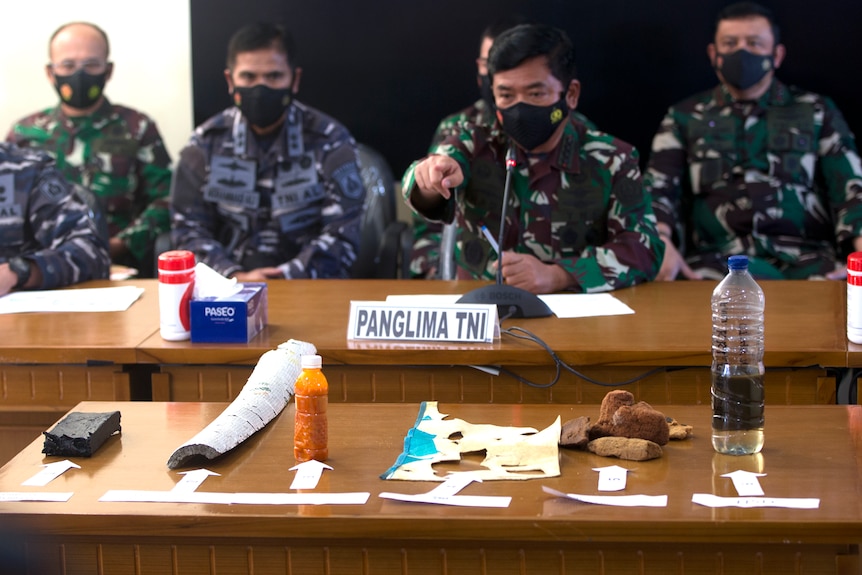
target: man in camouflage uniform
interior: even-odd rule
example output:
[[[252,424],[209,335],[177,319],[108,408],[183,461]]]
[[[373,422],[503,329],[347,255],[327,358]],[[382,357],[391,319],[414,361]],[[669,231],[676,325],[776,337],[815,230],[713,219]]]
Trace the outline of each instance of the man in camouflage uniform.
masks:
[[[404,196],[412,208],[431,220],[449,222],[457,217],[459,229],[455,255],[459,277],[494,279],[498,260],[490,243],[479,230],[484,223],[496,235],[501,216],[507,150],[514,150],[512,197],[507,209],[501,273],[506,284],[536,293],[549,293],[566,289],[587,292],[605,291],[630,286],[654,278],[664,251],[655,228],[655,220],[642,187],[636,149],[606,134],[588,129],[568,114],[577,104],[581,84],[576,79],[573,45],[563,31],[546,26],[520,25],[499,35],[490,50],[489,63],[498,121],[490,126],[463,125],[432,150],[432,154],[410,166],[403,179]]]
[[[60,105],[33,114],[19,121],[12,128],[6,139],[22,146],[44,150],[56,159],[57,166],[69,181],[82,185],[96,196],[108,225],[111,258],[117,263],[134,267],[146,276],[153,271],[153,245],[156,237],[170,228],[168,197],[171,176],[170,167],[171,162],[155,123],[146,115],[130,108],[110,103],[102,92],[113,71],[113,64],[108,61],[109,43],[105,32],[91,23],[74,22],[60,27],[52,36],[49,43],[50,62],[45,69],[48,77],[60,96]]]
[[[779,31],[771,12],[757,4],[745,2],[729,6],[718,14],[714,41],[707,50],[721,84],[671,107],[654,138],[645,185],[652,193],[659,231],[668,247],[658,279],[673,280],[680,274],[688,279],[721,278],[726,272],[726,258],[735,254],[748,254],[753,275],[764,279],[841,278],[845,273],[842,262],[848,252],[862,249],[862,173],[853,135],[831,99],[784,85],[773,76],[785,57],[785,48],[779,41]]]
[[[518,19],[507,18],[493,22],[484,29],[480,39],[479,54],[476,60],[477,72],[477,83],[481,97],[470,106],[441,120],[433,136],[429,153],[448,136],[457,136],[462,125],[473,125],[489,127],[495,122],[494,102],[487,62],[489,53],[494,39],[502,32],[520,23]],[[413,213],[414,241],[410,266],[411,273],[414,278],[434,278],[440,276],[439,252],[443,227],[439,222],[430,222],[419,214]],[[595,125],[576,109],[569,112],[573,119],[584,124],[590,129],[596,129]]]
[[[110,262],[105,240],[97,233],[87,205],[74,193],[72,187],[55,168],[53,160],[45,153],[17,148],[12,144],[0,143],[0,297],[15,289],[52,289],[92,279],[107,278]]]
[[[346,278],[357,255],[365,190],[358,167],[356,145],[346,128],[334,119],[295,100],[301,74],[289,34],[278,25],[256,24],[243,27],[230,39],[225,77],[236,106],[221,112],[196,129],[188,146],[182,150],[172,186],[173,241],[177,248],[193,251],[198,259],[224,275],[243,281],[258,281],[274,278]]]

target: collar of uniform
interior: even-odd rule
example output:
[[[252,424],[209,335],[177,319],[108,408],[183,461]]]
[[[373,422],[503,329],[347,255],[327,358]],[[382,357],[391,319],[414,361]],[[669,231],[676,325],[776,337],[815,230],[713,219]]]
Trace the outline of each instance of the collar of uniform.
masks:
[[[67,115],[62,109],[60,105],[56,106],[53,110],[53,115],[58,121],[67,126],[72,127],[80,126],[81,124],[89,122],[95,123],[100,120],[105,120],[110,118],[113,108],[107,97],[103,97],[101,105],[97,108],[92,113],[85,116],[72,117]]]
[[[562,171],[573,173],[579,173],[580,142],[583,138],[586,127],[582,124],[573,121],[570,115],[566,121],[566,125],[560,140],[556,148],[549,153],[550,162],[552,166]]]
[[[790,101],[790,93],[786,86],[776,78],[774,77],[769,87],[754,104],[765,108],[774,105],[784,105]],[[725,85],[722,83],[715,88],[713,95],[717,106],[721,107],[731,105],[736,102]]]

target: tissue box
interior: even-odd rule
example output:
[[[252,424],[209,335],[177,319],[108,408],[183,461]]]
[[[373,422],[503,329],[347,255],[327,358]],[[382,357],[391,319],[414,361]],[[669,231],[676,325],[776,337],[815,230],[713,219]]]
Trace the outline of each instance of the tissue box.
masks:
[[[240,290],[232,295],[221,297],[208,297],[192,300],[190,305],[191,327],[191,342],[208,343],[248,343],[267,323],[267,285],[263,283],[243,283]]]

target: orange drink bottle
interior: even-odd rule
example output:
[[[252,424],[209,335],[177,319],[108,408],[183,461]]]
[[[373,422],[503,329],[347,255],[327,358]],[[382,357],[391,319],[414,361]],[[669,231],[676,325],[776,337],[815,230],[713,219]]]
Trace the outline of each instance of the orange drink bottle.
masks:
[[[301,359],[301,366],[302,370],[295,384],[294,396],[295,409],[294,453],[297,463],[311,460],[324,461],[328,458],[328,429],[327,416],[328,394],[328,383],[321,369],[321,355],[303,355]]]

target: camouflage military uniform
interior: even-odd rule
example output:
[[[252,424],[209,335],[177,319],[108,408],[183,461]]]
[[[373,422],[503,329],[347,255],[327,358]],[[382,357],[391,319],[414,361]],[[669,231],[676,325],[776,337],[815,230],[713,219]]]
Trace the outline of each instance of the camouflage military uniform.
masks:
[[[177,166],[172,191],[173,242],[176,247],[194,252],[197,258],[224,275],[265,267],[277,266],[286,278],[347,278],[358,251],[360,221],[365,197],[365,190],[358,167],[355,143],[345,127],[330,117],[296,101],[289,107],[285,125],[270,138],[261,142],[248,127],[245,119],[237,108],[230,108],[215,116],[196,129]]]
[[[441,242],[442,224],[429,221],[419,214],[413,213],[413,229],[414,241],[411,258],[410,269],[412,276],[418,278],[427,278],[432,277],[432,272],[439,267],[439,250]],[[474,125],[486,127],[492,126],[496,120],[494,115],[484,100],[479,99],[472,105],[459,112],[446,117],[439,123],[432,140],[430,151],[448,137],[452,136],[457,137],[462,125]],[[596,129],[595,125],[583,115],[576,111],[571,111],[572,118],[584,124],[590,129]]]
[[[636,151],[631,146],[604,133],[590,130],[569,118],[558,146],[546,155],[528,156],[518,149],[502,249],[531,254],[539,259],[559,265],[575,278],[574,290],[586,292],[605,291],[629,286],[653,279],[658,271],[664,247],[656,231],[655,220],[642,186]],[[496,235],[499,225],[505,175],[504,161],[508,142],[498,123],[491,127],[462,126],[458,137],[449,136],[431,152],[448,155],[460,163],[466,181],[437,213],[422,214],[432,220],[450,222],[457,215],[459,229],[455,254],[459,278],[495,278],[496,255],[479,229],[483,223]],[[414,173],[417,162],[409,167],[403,178],[404,195],[408,202],[415,185]]]
[[[55,168],[53,160],[45,153],[17,148],[9,143],[0,143],[0,263],[20,255],[36,263],[42,275],[41,289],[52,289],[92,279],[102,279],[108,276],[110,264],[106,240],[98,235],[86,204],[73,192],[72,188]]]
[[[77,183],[90,190],[99,200],[107,220],[110,237],[119,236],[136,260],[124,262],[146,270],[152,267],[151,252],[155,238],[170,229],[168,197],[171,177],[171,162],[155,123],[147,116],[130,108],[112,104],[106,100],[91,116],[68,118],[58,106],[24,118],[14,125],[7,138],[20,146],[42,149],[54,157],[58,168],[69,181]]]
[[[838,109],[829,98],[788,87],[775,79],[770,88],[757,102],[734,102],[723,85],[688,99],[669,109],[654,139],[646,182],[653,195],[653,207],[658,221],[668,225],[686,249],[682,250],[691,266],[714,278],[726,273],[726,256],[736,254],[748,254],[753,274],[758,277],[794,279],[821,276],[835,269],[838,257],[852,248],[852,239],[862,234],[862,173],[854,139]]]

